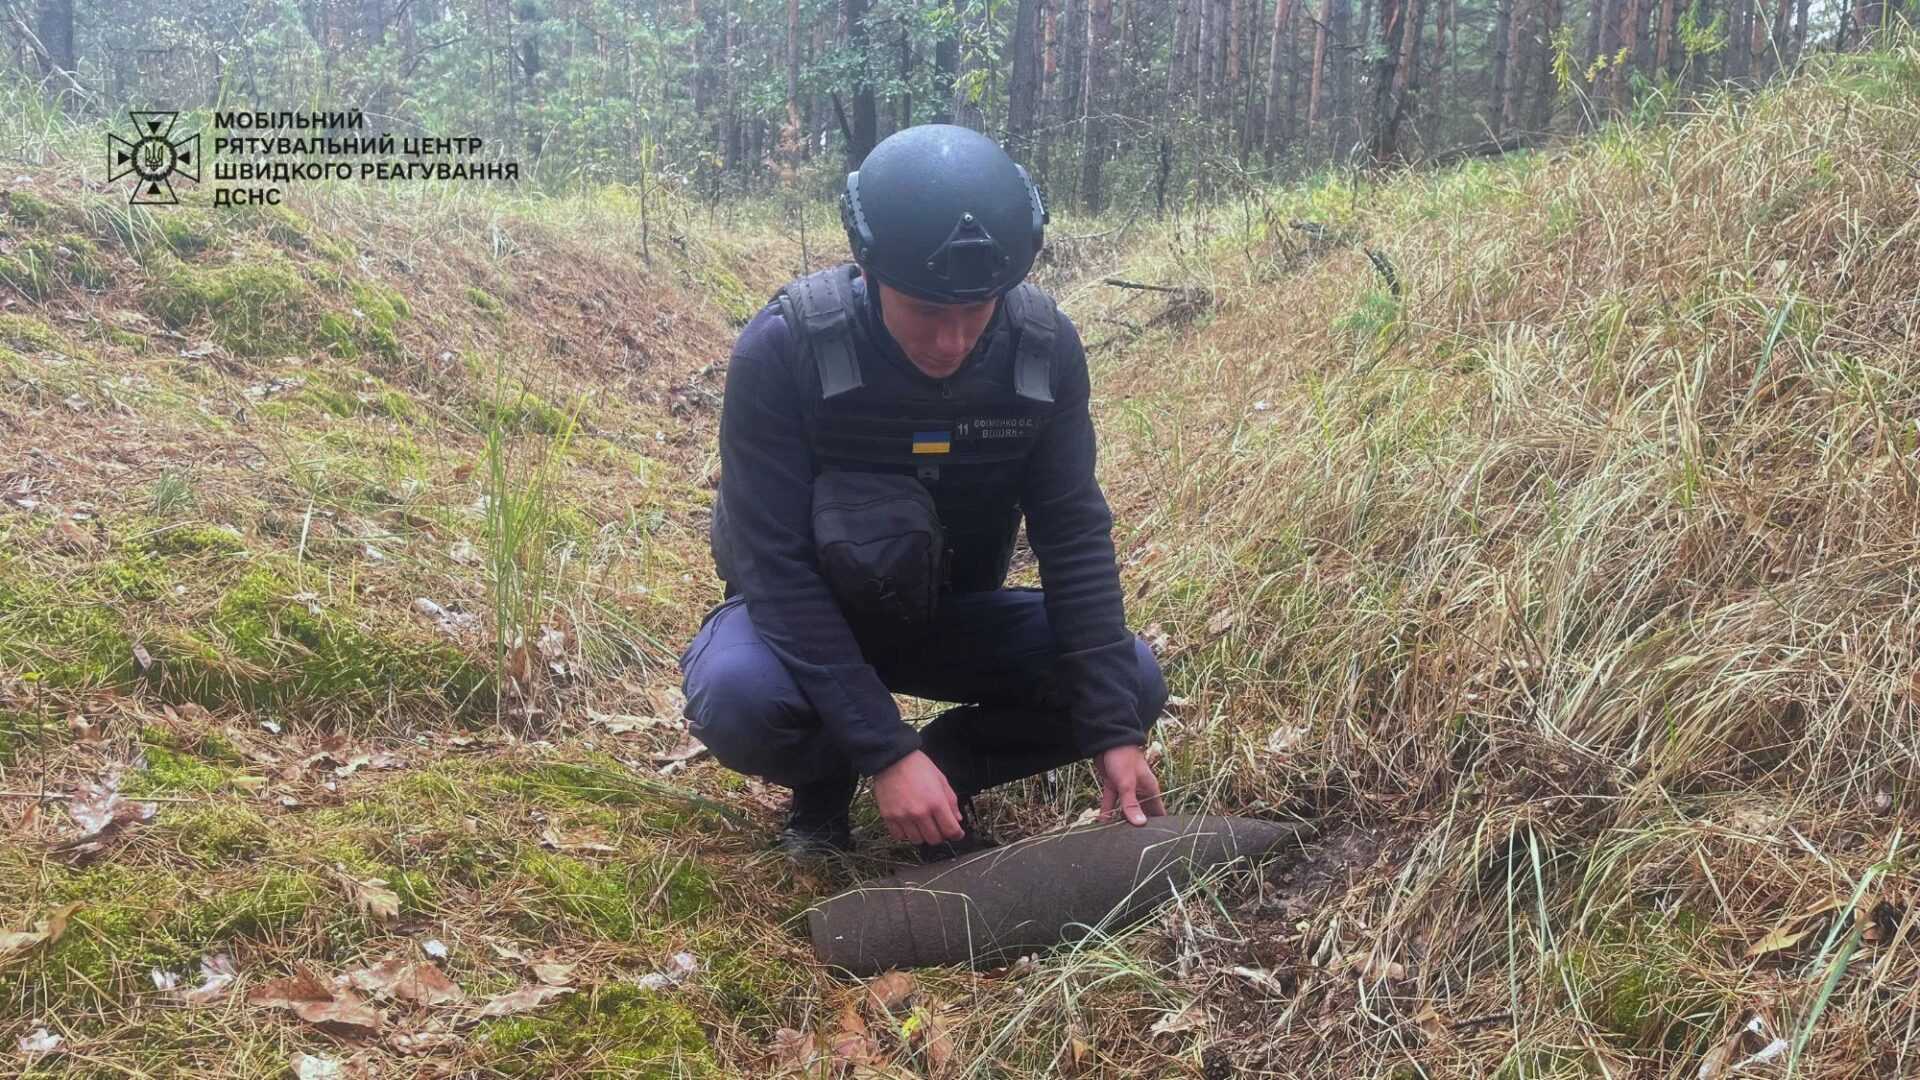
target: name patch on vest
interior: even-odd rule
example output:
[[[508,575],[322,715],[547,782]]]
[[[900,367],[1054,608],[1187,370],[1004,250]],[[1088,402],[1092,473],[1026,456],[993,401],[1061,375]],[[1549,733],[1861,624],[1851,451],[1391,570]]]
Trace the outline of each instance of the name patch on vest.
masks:
[[[958,422],[956,434],[961,438],[976,438],[982,440],[1030,437],[1037,427],[1034,417],[1007,417],[1003,418],[983,418]]]

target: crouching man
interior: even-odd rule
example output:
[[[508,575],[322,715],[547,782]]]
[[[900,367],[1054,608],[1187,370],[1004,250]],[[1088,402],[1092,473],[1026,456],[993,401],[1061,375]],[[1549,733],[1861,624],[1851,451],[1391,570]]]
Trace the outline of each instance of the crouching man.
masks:
[[[1163,812],[1159,787],[1142,749],[1168,694],[1152,652],[1126,628],[1107,503],[1097,483],[1086,357],[1074,326],[1043,291],[1024,281],[1042,245],[1046,212],[1026,173],[989,138],[963,127],[924,124],[883,140],[848,179],[839,206],[855,261],[789,283],[742,331],[730,357],[719,436],[721,468],[710,543],[726,593],[681,657],[690,729],[726,767],[793,789],[791,813],[775,844],[796,855],[850,848],[849,806],[864,775],[890,833],[932,860],[992,844],[973,821],[971,797],[986,789],[1090,757],[1103,784],[1102,811],[1138,825]],[[1044,588],[1003,588],[1023,515]],[[890,692],[963,703],[916,730],[903,720]]]

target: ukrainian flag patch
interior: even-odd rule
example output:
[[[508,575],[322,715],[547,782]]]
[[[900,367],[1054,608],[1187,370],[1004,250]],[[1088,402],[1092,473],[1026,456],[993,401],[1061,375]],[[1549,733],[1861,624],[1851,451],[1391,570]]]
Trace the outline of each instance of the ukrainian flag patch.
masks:
[[[946,431],[919,431],[912,435],[912,453],[917,455],[922,454],[945,454],[951,451],[951,433]]]

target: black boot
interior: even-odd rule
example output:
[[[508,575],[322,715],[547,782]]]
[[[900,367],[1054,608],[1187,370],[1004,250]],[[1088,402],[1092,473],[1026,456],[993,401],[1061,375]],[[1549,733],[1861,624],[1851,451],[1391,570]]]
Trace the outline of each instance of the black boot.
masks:
[[[842,775],[795,787],[787,823],[774,838],[773,846],[791,857],[810,858],[850,852],[853,847],[850,824],[850,807],[858,779],[850,771]]]

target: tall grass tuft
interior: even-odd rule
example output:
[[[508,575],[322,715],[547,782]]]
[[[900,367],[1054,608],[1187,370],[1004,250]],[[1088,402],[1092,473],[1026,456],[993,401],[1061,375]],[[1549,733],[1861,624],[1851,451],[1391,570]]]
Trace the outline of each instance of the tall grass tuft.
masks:
[[[492,403],[486,414],[482,455],[485,472],[485,551],[495,659],[501,679],[497,718],[527,727],[538,721],[547,660],[554,653],[553,635],[565,633],[549,621],[558,605],[557,591],[569,561],[556,525],[555,480],[565,465],[584,396],[577,398],[558,425],[540,431],[517,422],[537,400],[525,387],[509,388],[505,360],[496,363]]]

